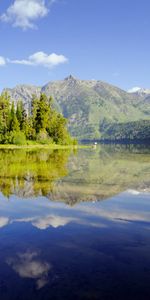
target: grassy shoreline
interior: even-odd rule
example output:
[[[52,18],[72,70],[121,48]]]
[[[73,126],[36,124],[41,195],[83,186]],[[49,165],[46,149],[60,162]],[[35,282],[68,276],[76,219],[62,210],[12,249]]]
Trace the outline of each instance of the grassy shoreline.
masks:
[[[11,149],[9,150],[14,149],[59,149],[57,150],[62,149],[78,149],[87,148],[91,148],[91,146],[89,145],[65,145],[49,144],[39,144],[23,145],[6,144],[0,144],[0,149]]]

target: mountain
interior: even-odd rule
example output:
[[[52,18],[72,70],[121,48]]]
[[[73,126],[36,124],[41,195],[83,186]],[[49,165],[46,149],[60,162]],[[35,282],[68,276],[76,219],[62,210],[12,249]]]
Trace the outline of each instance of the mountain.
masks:
[[[14,101],[16,103],[21,99],[22,99],[25,107],[27,111],[30,110],[31,106],[31,100],[33,95],[37,95],[35,96],[39,97],[41,92],[41,87],[38,87],[30,85],[17,85],[16,87],[12,89],[8,88],[4,89],[3,92],[7,91],[10,96],[12,101]]]
[[[42,87],[38,87],[27,85],[21,85],[17,86],[13,89],[5,89],[9,94],[12,100],[16,102],[20,99],[22,99],[27,110],[30,110],[31,106],[31,99],[33,94],[40,95],[40,93],[44,93],[48,96],[52,95],[55,100],[54,104],[58,110],[64,114],[64,116],[68,118],[69,122],[68,126],[72,135],[81,139],[91,139],[104,137],[104,131],[105,125],[112,124],[124,123],[142,120],[150,120],[150,93],[138,93],[140,92],[130,93],[102,81],[90,80],[80,80],[71,75],[63,80],[50,82]]]
[[[143,95],[150,94],[150,89],[148,89],[137,87],[133,87],[133,88],[128,90],[128,93],[137,94],[135,95],[139,94],[137,95]]]
[[[104,138],[105,142],[107,140],[114,142],[121,142],[128,143],[133,141],[135,144],[135,142],[142,143],[150,143],[150,120],[140,120],[138,121],[122,123],[111,123],[102,125],[101,127],[103,127],[101,131],[102,132],[101,139],[102,141]]]

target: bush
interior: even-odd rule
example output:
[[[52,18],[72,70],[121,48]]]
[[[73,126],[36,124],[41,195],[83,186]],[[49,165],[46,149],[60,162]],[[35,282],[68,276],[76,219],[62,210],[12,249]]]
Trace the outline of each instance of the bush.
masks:
[[[49,137],[49,136],[46,130],[43,129],[42,131],[41,129],[37,136],[37,141],[42,144],[52,144],[53,143],[53,139]]]
[[[78,143],[77,139],[73,139],[72,142],[72,144],[76,146],[77,144],[78,146]]]
[[[25,145],[26,143],[26,138],[24,133],[20,131],[16,132],[13,132],[12,143],[18,145]]]

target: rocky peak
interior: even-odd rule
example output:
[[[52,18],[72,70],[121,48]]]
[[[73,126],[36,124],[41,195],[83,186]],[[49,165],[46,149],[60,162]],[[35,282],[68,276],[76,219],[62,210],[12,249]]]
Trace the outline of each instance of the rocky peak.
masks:
[[[77,81],[77,78],[76,78],[70,74],[69,76],[64,79],[66,81],[73,82]]]
[[[136,94],[141,95],[145,95],[150,94],[150,89],[148,89],[137,87],[133,87],[132,89],[128,90],[128,93],[133,94],[133,93]]]

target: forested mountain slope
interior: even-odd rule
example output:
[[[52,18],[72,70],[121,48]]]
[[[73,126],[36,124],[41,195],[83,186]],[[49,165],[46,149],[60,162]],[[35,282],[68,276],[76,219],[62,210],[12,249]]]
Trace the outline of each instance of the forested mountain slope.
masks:
[[[42,87],[23,85],[18,86],[13,89],[6,89],[10,95],[11,100],[17,101],[22,98],[26,108],[26,109],[30,110],[32,94],[39,96],[40,93],[44,93],[48,96],[52,96],[55,100],[54,104],[59,112],[62,112],[69,121],[68,126],[72,135],[81,139],[91,139],[104,137],[104,130],[113,124],[121,124],[133,122],[135,121],[150,120],[150,94],[146,93],[129,93],[105,82],[93,80],[84,80],[76,79],[71,75],[63,80],[50,82]]]

